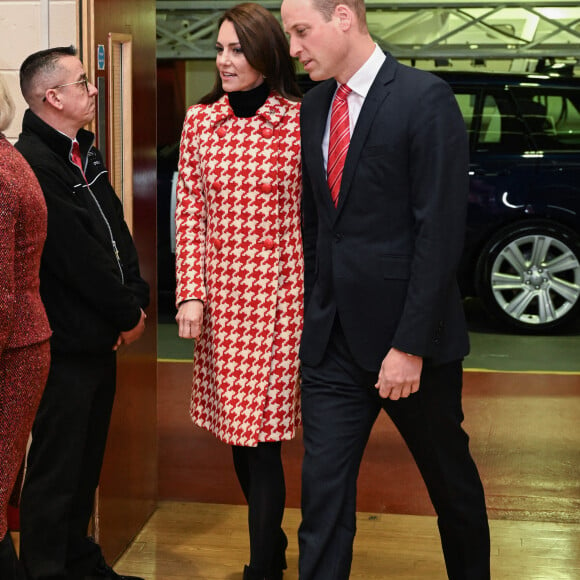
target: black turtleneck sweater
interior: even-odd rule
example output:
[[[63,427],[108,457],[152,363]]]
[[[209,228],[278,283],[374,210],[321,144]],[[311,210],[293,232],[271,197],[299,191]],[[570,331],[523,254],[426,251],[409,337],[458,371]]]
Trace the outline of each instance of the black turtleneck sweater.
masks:
[[[229,102],[234,112],[237,117],[251,117],[255,115],[257,111],[265,102],[269,95],[269,86],[264,82],[257,87],[246,91],[237,91],[228,93]]]

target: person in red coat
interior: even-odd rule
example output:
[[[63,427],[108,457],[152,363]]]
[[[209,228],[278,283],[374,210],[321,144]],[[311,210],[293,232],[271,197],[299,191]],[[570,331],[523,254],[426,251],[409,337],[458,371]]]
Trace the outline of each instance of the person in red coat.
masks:
[[[41,255],[46,235],[47,213],[42,191],[34,174],[22,156],[9,142],[2,133],[12,121],[14,108],[5,86],[0,78],[0,540],[0,579],[5,580],[24,579],[24,573],[17,558],[7,524],[8,503],[25,453],[28,437],[47,377],[50,361],[49,339],[51,332],[39,291],[39,271]]]
[[[300,226],[300,191],[299,93],[285,36],[274,16],[258,4],[246,3],[230,8],[220,20],[217,44],[215,88],[187,113],[181,139],[176,217],[177,319],[180,337],[196,339],[192,398],[190,410],[193,422],[233,447],[234,468],[249,506],[250,564],[244,568],[244,579],[274,580],[282,577],[287,539],[281,528],[285,499],[285,487],[280,442],[294,438],[299,421],[298,353],[303,311],[303,261]]]

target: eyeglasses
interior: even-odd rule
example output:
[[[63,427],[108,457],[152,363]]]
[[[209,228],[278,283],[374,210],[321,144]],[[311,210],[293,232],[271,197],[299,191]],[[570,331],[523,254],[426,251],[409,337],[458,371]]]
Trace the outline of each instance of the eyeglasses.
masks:
[[[48,90],[53,90],[55,89],[84,83],[85,87],[85,89],[88,93],[89,89],[89,81],[87,76],[83,74],[83,77],[79,80],[67,83],[62,84],[55,86]],[[46,101],[46,96],[45,95],[42,102]]]

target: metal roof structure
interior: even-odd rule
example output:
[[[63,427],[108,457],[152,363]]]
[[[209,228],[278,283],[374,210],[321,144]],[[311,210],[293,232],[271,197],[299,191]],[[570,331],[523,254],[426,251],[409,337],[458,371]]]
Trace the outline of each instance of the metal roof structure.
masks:
[[[401,59],[432,59],[438,62],[454,59],[468,59],[475,62],[481,62],[487,59],[512,60],[549,60],[575,63],[580,61],[580,8],[577,1],[558,0],[498,2],[442,0],[438,2],[366,0],[368,25],[371,34],[379,46]],[[215,39],[217,35],[217,21],[224,10],[239,2],[232,0],[157,0],[157,59],[215,59]],[[260,4],[272,11],[279,20],[280,0],[260,0]]]

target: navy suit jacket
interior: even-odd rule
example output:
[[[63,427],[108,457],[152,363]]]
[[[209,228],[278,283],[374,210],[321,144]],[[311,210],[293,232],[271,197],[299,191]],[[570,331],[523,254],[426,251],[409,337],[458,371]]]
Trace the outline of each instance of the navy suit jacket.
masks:
[[[470,350],[461,300],[456,280],[456,270],[462,251],[468,190],[468,144],[464,122],[450,86],[434,75],[402,65],[388,54],[365,100],[352,136],[345,164],[337,209],[333,206],[325,172],[321,144],[336,83],[331,79],[316,86],[305,95],[301,110],[303,181],[303,232],[305,256],[305,318],[300,354],[303,363],[314,367],[323,357],[337,313],[349,347],[358,364],[369,371],[377,371],[391,346],[424,357],[426,363],[438,364],[463,358]]]

